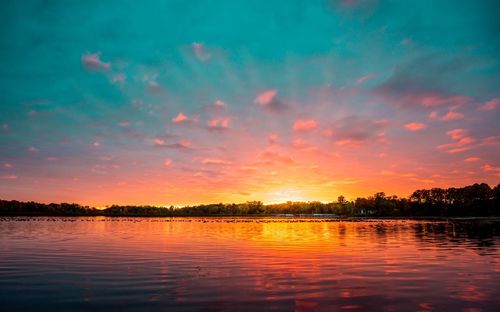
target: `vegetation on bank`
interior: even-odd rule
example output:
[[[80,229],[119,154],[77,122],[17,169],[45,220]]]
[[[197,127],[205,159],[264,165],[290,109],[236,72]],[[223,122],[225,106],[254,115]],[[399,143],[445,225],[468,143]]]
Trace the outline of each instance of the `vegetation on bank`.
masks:
[[[367,198],[358,198],[353,201],[347,201],[343,196],[339,196],[337,201],[329,203],[314,202],[290,202],[265,205],[259,201],[253,201],[237,204],[211,204],[181,207],[125,206],[114,205],[102,210],[76,204],[44,204],[38,203],[0,200],[0,215],[6,216],[11,215],[73,216],[261,216],[281,214],[333,214],[341,216],[401,217],[424,216],[500,216],[500,183],[492,189],[488,184],[482,183],[459,188],[450,188],[446,189],[436,188],[415,191],[407,198],[399,198],[395,196],[387,196],[382,191]]]

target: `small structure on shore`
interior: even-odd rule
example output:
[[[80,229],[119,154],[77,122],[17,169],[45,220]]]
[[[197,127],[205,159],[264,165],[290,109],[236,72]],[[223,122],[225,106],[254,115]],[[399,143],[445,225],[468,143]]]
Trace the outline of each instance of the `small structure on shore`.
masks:
[[[335,214],[326,214],[316,213],[314,214],[274,214],[273,217],[292,217],[313,218],[333,218],[338,216]]]

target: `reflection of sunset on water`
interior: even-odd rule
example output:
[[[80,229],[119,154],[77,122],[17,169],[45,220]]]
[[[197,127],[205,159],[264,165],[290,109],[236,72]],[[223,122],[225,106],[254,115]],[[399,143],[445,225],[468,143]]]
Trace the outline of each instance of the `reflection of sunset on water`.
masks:
[[[256,303],[251,307],[273,307],[280,309],[303,311],[317,307],[335,307],[339,309],[374,310],[397,309],[402,305],[422,310],[467,306],[479,308],[494,305],[499,276],[498,238],[494,224],[392,220],[342,221],[313,219],[227,218],[97,218],[40,218],[33,221],[0,222],[0,234],[10,240],[2,242],[10,247],[6,251],[18,257],[16,264],[36,273],[39,267],[26,267],[32,259],[43,255],[57,262],[63,261],[74,279],[84,272],[94,272],[99,268],[99,277],[88,274],[84,286],[95,291],[84,292],[88,302],[99,301],[97,293],[111,291],[102,289],[104,281],[121,280],[132,291],[127,300],[135,300],[147,295],[147,302],[182,307],[197,303],[210,306],[215,309],[235,307],[248,302]],[[23,236],[24,245],[15,244]],[[10,263],[0,258],[0,265]],[[13,231],[21,236],[9,236]]]

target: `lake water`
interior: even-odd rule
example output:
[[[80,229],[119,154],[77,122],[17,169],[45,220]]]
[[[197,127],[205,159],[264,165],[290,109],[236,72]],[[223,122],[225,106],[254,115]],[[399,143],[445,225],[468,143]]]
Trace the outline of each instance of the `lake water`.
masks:
[[[17,217],[0,219],[0,311],[7,311],[266,311],[429,311],[500,311],[500,221],[447,221],[379,220],[352,221],[267,219],[191,218],[166,219],[152,218],[111,218],[99,217],[85,218]]]

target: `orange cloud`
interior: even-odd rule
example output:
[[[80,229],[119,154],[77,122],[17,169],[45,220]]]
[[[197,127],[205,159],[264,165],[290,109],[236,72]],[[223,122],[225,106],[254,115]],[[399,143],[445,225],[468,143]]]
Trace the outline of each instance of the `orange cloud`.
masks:
[[[498,167],[492,166],[487,164],[487,165],[482,166],[481,168],[483,171],[490,172],[500,172],[500,167]]]
[[[298,132],[303,131],[309,131],[313,130],[317,127],[317,123],[315,120],[311,119],[305,120],[301,119],[297,119],[299,120],[296,120],[293,126],[293,130]]]
[[[343,140],[338,140],[334,143],[338,146],[353,147],[357,147],[362,145],[363,143],[363,142],[359,140],[349,139],[341,139]]]
[[[228,165],[231,163],[222,159],[214,158],[206,158],[201,160],[201,163],[205,165]]]
[[[165,159],[164,162],[164,166],[167,167],[168,167],[172,165],[172,160],[170,159]]]
[[[464,162],[475,162],[480,160],[480,158],[476,157],[469,157],[465,159],[464,158]]]
[[[427,127],[426,125],[422,123],[412,122],[413,123],[408,123],[404,125],[405,128],[410,131],[418,131],[426,128]]]
[[[264,151],[260,153],[259,152],[258,157],[265,163],[283,163],[288,164],[295,163],[295,160],[290,156],[280,153],[272,151]]]

